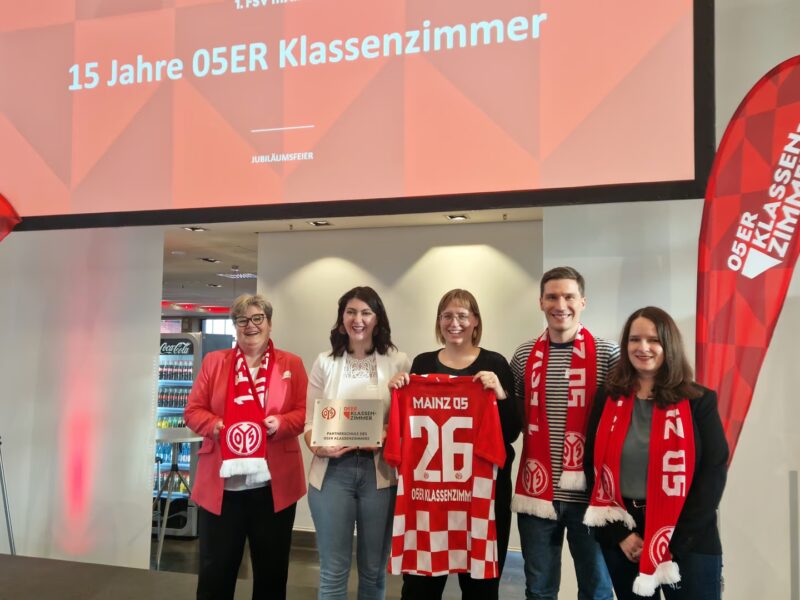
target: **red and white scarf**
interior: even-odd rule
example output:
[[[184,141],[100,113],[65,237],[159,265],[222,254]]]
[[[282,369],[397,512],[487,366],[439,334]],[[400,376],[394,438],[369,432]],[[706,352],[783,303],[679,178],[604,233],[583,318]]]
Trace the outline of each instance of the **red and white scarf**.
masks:
[[[546,377],[550,343],[547,329],[536,341],[527,361],[525,371],[525,391],[527,426],[524,432],[524,446],[511,510],[535,515],[544,518],[557,519],[553,504],[553,490],[550,437],[546,408]],[[568,402],[561,476],[557,486],[564,490],[586,490],[586,483],[583,467],[586,423],[597,386],[597,367],[595,338],[580,324],[573,343],[570,367],[564,376],[568,381]]]
[[[251,374],[244,354],[238,345],[235,349],[223,418],[223,428],[220,433],[220,441],[222,460],[219,477],[226,478],[236,475],[247,475],[246,484],[262,483],[269,480],[270,475],[267,463],[267,436],[264,422],[266,415],[266,397],[274,362],[271,358],[274,354],[273,343],[270,339],[254,380]]]
[[[695,449],[693,423],[689,400],[684,399],[676,404],[662,408],[655,406],[653,410],[649,448],[646,507],[643,547],[639,563],[639,573],[633,585],[633,593],[642,596],[652,596],[660,584],[674,584],[680,581],[679,569],[669,551],[669,544],[693,478],[695,463]],[[595,484],[584,519],[586,525],[599,527],[618,520],[631,530],[636,525],[632,516],[627,511],[620,491],[620,460],[624,443],[633,413],[634,399],[632,395],[616,400],[608,398],[598,427],[594,456]]]

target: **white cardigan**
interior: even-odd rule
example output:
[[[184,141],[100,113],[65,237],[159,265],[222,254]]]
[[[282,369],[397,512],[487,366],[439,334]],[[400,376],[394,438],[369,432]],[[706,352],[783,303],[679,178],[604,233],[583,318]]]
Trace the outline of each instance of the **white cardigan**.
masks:
[[[330,350],[319,354],[314,363],[310,373],[307,393],[305,431],[311,430],[315,399],[332,400],[341,398],[339,391],[343,376],[346,360],[345,356],[333,358],[330,354]],[[409,372],[411,364],[405,353],[390,350],[386,355],[376,354],[377,372],[377,394],[384,404],[384,421],[388,420],[391,395],[388,382],[397,372]],[[395,471],[384,462],[382,451],[374,453],[376,473],[377,489],[385,488],[396,484]],[[309,484],[316,488],[321,489],[329,459],[325,457],[313,456],[309,472]]]

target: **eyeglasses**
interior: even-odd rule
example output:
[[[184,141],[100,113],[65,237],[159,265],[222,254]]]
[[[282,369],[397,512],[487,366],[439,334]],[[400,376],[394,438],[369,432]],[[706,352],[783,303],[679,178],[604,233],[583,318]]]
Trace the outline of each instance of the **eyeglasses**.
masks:
[[[250,317],[238,317],[234,319],[234,321],[237,327],[244,328],[251,322],[256,326],[260,325],[264,322],[266,318],[266,314],[256,314]]]
[[[456,320],[463,325],[468,323],[470,318],[470,313],[443,313],[439,315],[440,321],[445,322],[450,322]]]

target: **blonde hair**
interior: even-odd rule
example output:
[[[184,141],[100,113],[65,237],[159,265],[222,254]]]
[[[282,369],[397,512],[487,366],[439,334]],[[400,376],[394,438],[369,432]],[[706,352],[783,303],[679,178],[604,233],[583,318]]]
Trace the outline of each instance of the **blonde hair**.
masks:
[[[445,293],[439,302],[437,309],[435,325],[435,337],[439,343],[445,344],[445,340],[440,328],[440,316],[445,308],[452,302],[456,303],[472,312],[478,320],[472,334],[472,342],[476,347],[480,341],[482,333],[482,321],[477,301],[473,295],[468,291],[463,289],[454,289]]]
[[[239,317],[244,316],[247,310],[251,306],[256,306],[261,309],[266,316],[267,321],[271,323],[273,308],[271,304],[261,295],[242,294],[234,300],[230,310],[230,318],[235,321]]]

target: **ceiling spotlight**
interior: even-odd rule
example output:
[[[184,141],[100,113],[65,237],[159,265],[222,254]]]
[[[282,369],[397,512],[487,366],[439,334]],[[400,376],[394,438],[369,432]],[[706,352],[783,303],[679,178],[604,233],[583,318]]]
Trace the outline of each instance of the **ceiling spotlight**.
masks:
[[[192,232],[203,232],[207,231],[207,229],[202,227],[199,227],[187,226],[182,228],[184,229],[184,230]]]
[[[312,221],[308,221],[307,223],[316,227],[322,227],[331,226],[330,222],[326,220],[314,220]]]
[[[206,285],[209,287],[216,288],[220,288],[223,286],[220,284],[210,283]]]
[[[470,218],[466,215],[462,214],[455,214],[451,215],[446,215],[446,217],[449,221],[454,222],[459,222],[468,220]]]
[[[257,279],[257,275],[255,273],[243,272],[235,272],[231,273],[217,273],[218,276],[221,277],[234,280],[243,279]]]
[[[211,263],[216,264],[222,262],[218,259],[217,259],[209,257],[202,257],[198,259],[209,263]]]

